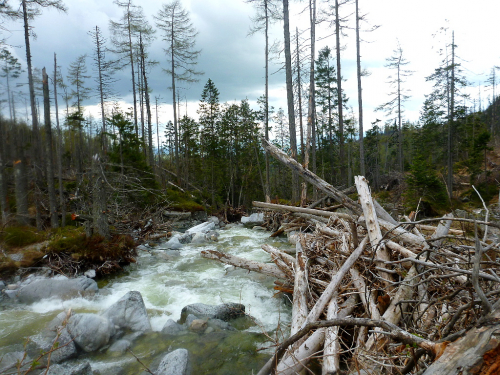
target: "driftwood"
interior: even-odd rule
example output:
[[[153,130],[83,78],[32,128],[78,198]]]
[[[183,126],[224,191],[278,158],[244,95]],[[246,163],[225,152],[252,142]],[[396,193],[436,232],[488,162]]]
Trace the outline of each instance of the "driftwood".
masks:
[[[262,246],[274,264],[254,262],[213,251],[203,251],[202,256],[275,277],[276,290],[293,295],[292,319],[289,338],[276,343],[276,352],[258,374],[283,374],[312,373],[308,367],[311,360],[321,359],[324,374],[340,373],[353,374],[423,374],[448,374],[468,373],[473,374],[500,374],[500,341],[494,333],[500,328],[500,302],[496,301],[500,293],[499,244],[481,242],[478,237],[466,237],[466,233],[452,227],[455,222],[469,222],[447,215],[442,218],[403,222],[399,223],[383,214],[371,196],[365,179],[357,176],[356,181],[360,203],[339,198],[353,214],[341,214],[328,211],[255,202],[254,206],[265,209],[273,231],[298,231],[289,238],[295,245],[295,257],[268,245]],[[313,182],[336,194],[336,190],[313,178]],[[292,163],[299,173],[315,177]],[[494,227],[498,223],[477,223]],[[436,221],[437,227],[429,224]]]
[[[286,275],[275,265],[267,264],[245,259],[239,257],[216,251],[213,250],[201,251],[202,257],[209,259],[217,260],[227,264],[246,269],[250,271],[258,272],[269,276],[274,277],[281,279],[287,279]]]

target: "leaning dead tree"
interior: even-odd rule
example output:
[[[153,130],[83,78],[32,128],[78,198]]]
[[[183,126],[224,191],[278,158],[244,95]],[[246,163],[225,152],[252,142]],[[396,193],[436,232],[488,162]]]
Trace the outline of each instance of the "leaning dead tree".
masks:
[[[496,222],[473,222],[447,215],[439,219],[396,222],[371,196],[367,181],[361,175],[355,178],[358,201],[353,200],[324,181],[265,141],[264,146],[270,153],[338,203],[335,207],[347,208],[342,213],[331,210],[293,207],[254,201],[254,206],[266,211],[272,236],[286,233],[295,245],[295,252],[286,252],[268,245],[261,246],[270,256],[273,263],[259,263],[213,251],[203,251],[201,256],[275,277],[276,290],[293,295],[292,316],[289,339],[276,343],[275,352],[258,374],[281,374],[314,373],[308,367],[312,361],[316,367],[322,365],[322,374],[495,374],[500,372],[500,343],[495,334],[500,327],[500,274],[497,257],[499,244],[486,239],[480,240],[473,227],[500,227]]]

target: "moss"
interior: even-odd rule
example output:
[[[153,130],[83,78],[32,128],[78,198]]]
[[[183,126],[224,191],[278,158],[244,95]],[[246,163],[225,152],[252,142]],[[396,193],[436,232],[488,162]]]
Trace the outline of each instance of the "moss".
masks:
[[[22,247],[30,245],[35,243],[44,241],[46,237],[44,234],[37,231],[33,228],[25,226],[14,226],[10,227],[6,227],[0,234],[0,239],[5,247],[9,249],[18,247]]]
[[[177,189],[168,189],[166,192],[166,196],[169,203],[170,203],[169,208],[179,211],[187,211],[191,212],[200,211],[205,211],[205,209],[201,203],[201,199],[198,197],[188,192],[183,192]]]
[[[132,237],[125,235],[114,235],[108,240],[99,235],[95,235],[89,238],[84,234],[80,228],[72,229],[64,228],[48,245],[46,252],[50,259],[65,259],[61,266],[63,271],[70,271],[76,269],[81,269],[95,268],[98,274],[108,274],[120,270],[122,265],[134,262],[135,250],[136,244]]]

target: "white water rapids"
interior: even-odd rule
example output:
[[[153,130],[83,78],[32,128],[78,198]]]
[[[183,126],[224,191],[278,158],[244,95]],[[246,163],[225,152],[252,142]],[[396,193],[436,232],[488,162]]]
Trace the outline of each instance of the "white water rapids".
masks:
[[[135,290],[141,293],[147,307],[154,333],[133,349],[136,354],[148,357],[159,354],[159,343],[164,341],[158,333],[168,319],[179,320],[182,308],[186,305],[199,302],[212,305],[230,302],[243,303],[247,313],[257,322],[245,332],[270,332],[272,336],[277,327],[286,327],[290,319],[290,306],[280,298],[274,298],[273,279],[243,270],[235,270],[218,262],[201,258],[200,251],[210,249],[217,250],[249,259],[264,262],[270,262],[270,256],[259,247],[265,243],[278,247],[290,247],[286,240],[269,238],[269,232],[251,230],[240,225],[226,230],[220,230],[219,242],[200,245],[185,245],[179,252],[162,250],[162,243],[148,252],[140,249],[136,264],[129,265],[125,273],[100,282],[100,293],[91,298],[77,298],[69,300],[45,300],[29,305],[12,304],[4,301],[0,314],[0,356],[6,353],[22,349],[22,344],[26,337],[36,335],[60,312],[70,308],[75,312],[102,312],[118,300],[129,291]],[[98,355],[86,355],[86,360],[90,360],[93,369],[97,369],[104,374],[128,374],[138,370],[128,371],[106,370],[114,367],[123,369],[126,363],[136,362],[127,352],[119,357],[102,353]],[[243,354],[238,355],[236,360],[241,362],[249,348],[245,346]],[[221,369],[205,373],[222,374],[231,373]],[[195,337],[193,342],[198,343],[202,339]],[[169,347],[176,347],[175,342],[171,342]],[[148,358],[141,357],[147,363]],[[207,352],[206,356],[214,355]]]

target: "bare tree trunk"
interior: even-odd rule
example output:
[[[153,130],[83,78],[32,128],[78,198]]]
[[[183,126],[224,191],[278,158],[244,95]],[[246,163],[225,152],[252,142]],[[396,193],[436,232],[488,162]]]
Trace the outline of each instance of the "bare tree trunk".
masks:
[[[54,183],[54,168],[53,157],[52,136],[52,132],[50,116],[50,106],[49,89],[48,76],[45,68],[42,69],[43,81],[44,111],[45,128],[47,161],[47,179],[49,199],[49,204],[51,224],[51,228],[58,228],[59,224],[58,220],[56,194]]]
[[[267,0],[264,1],[265,13],[265,139],[269,141],[269,35],[268,37],[269,29],[269,13],[268,4]],[[270,202],[271,198],[270,177],[270,168],[269,157],[266,152],[265,157],[266,178],[265,183],[265,196],[266,202]]]
[[[150,101],[148,86],[147,79],[145,58],[144,47],[142,40],[142,33],[140,36],[140,49],[142,64],[142,72],[144,84],[144,91],[146,108],[147,116],[148,138],[149,156],[149,163],[152,168],[154,165],[154,158],[153,145],[152,138],[153,140],[152,129],[152,119]]]
[[[54,98],[56,117],[56,121],[58,134],[57,149],[58,178],[59,188],[59,193],[61,217],[61,226],[65,228],[66,222],[66,212],[64,195],[64,191],[62,179],[62,155],[63,137],[59,120],[58,102],[57,89],[57,60],[55,52],[54,55],[54,77],[53,81],[54,85]]]
[[[16,132],[16,138],[14,143],[16,148],[16,156],[13,162],[14,170],[15,193],[16,205],[16,218],[18,223],[22,225],[29,225],[28,202],[28,189],[27,162],[24,150],[27,142],[26,141],[24,132],[20,127]]]
[[[300,63],[299,42],[299,38],[298,27],[296,27],[296,59],[297,81],[298,107],[299,119],[299,130],[300,136],[301,154],[301,158],[304,163],[305,157],[305,151],[306,151],[305,147],[304,138],[303,124],[302,103],[302,97],[301,74]]]
[[[453,195],[453,154],[452,156],[453,148],[453,136],[454,114],[454,110],[455,76],[455,63],[454,65],[455,56],[454,33],[453,31],[452,38],[452,63],[450,89],[450,110],[448,122],[448,174],[447,179],[448,189],[450,200]]]
[[[95,232],[104,237],[109,239],[110,235],[107,213],[107,198],[106,187],[100,158],[96,153],[92,160],[93,181],[94,185],[92,200],[93,206],[93,228]]]
[[[291,155],[294,160],[297,160],[297,150],[296,131],[293,93],[292,70],[290,39],[289,22],[289,0],[283,0],[284,28],[285,52],[286,77],[287,95],[287,101],[289,124]],[[298,174],[294,171],[292,171],[292,202],[297,202],[299,198],[299,181]]]
[[[135,82],[134,61],[133,55],[132,36],[132,32],[130,16],[130,9],[131,1],[129,0],[127,7],[127,17],[128,39],[129,55],[131,68],[132,88],[133,97],[134,119],[134,124],[135,128],[136,136],[138,136],[138,124],[137,109],[136,86]]]
[[[27,63],[29,86],[29,92],[31,109],[31,113],[33,132],[34,145],[33,150],[32,166],[34,175],[35,185],[35,193],[36,223],[37,229],[42,229],[41,204],[41,187],[42,183],[41,166],[42,162],[40,148],[40,141],[38,125],[38,119],[37,115],[35,97],[33,77],[32,73],[31,54],[29,36],[30,27],[28,21],[28,14],[26,0],[22,0],[23,15],[24,23],[24,31]]]
[[[1,213],[0,217],[2,225],[6,225],[8,220],[9,213],[8,196],[8,188],[6,168],[7,153],[6,148],[7,144],[6,140],[6,136],[4,120],[0,117],[0,205]]]
[[[365,165],[364,144],[363,112],[362,95],[361,76],[360,49],[359,24],[360,17],[359,12],[358,0],[355,1],[356,8],[356,40],[357,62],[357,70],[358,92],[358,110],[359,132],[360,171],[361,175],[366,177]]]
[[[340,179],[341,183],[346,183],[346,166],[345,162],[344,135],[343,112],[342,84],[341,66],[340,53],[340,25],[339,8],[339,4],[338,0],[335,0],[335,11],[336,43],[337,83],[338,117],[339,115],[339,145]]]

